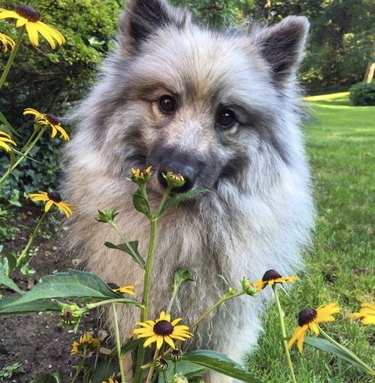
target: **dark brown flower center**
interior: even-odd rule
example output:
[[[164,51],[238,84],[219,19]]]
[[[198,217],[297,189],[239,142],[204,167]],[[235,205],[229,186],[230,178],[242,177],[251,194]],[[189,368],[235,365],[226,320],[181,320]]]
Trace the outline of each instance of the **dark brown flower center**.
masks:
[[[272,279],[277,279],[283,277],[275,270],[271,269],[267,271],[266,271],[262,278],[262,281],[266,282],[267,281],[274,280]]]
[[[54,115],[50,114],[46,114],[46,118],[47,120],[50,124],[55,125],[59,124],[59,121],[58,120]]]
[[[62,199],[59,193],[55,192],[50,192],[52,193],[47,193],[49,199],[53,201],[54,202],[58,203],[62,201]]]
[[[303,325],[311,323],[316,317],[317,316],[317,312],[315,309],[311,309],[305,308],[299,312],[298,319],[298,325],[302,327]]]
[[[107,284],[110,288],[114,290],[119,288],[121,287],[114,283],[107,283]]]
[[[16,6],[15,8],[15,11],[17,14],[31,22],[35,22],[39,21],[41,17],[40,13],[30,6],[24,5],[20,6]]]
[[[161,320],[154,325],[153,329],[155,333],[155,334],[164,336],[172,334],[174,328],[170,322],[165,320]]]

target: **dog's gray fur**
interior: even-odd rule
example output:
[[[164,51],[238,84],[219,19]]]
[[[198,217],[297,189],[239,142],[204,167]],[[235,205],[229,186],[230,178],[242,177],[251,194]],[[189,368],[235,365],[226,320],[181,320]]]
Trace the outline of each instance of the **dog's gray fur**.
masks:
[[[179,164],[195,171],[195,187],[208,188],[210,192],[168,211],[159,223],[153,286],[151,294],[151,318],[167,307],[173,273],[179,267],[188,268],[193,273],[195,282],[185,285],[172,312],[173,317],[180,316],[190,323],[225,292],[226,288],[218,275],[223,275],[231,286],[238,287],[242,278],[259,279],[267,269],[275,269],[286,276],[301,266],[301,250],[309,241],[313,212],[309,174],[299,127],[301,115],[295,76],[301,58],[309,23],[304,17],[289,17],[273,27],[263,28],[255,25],[248,33],[215,31],[193,24],[187,11],[171,7],[163,0],[130,0],[121,20],[117,51],[106,60],[100,80],[74,115],[79,125],[66,151],[67,165],[64,198],[78,208],[71,220],[68,241],[70,248],[87,263],[87,268],[112,283],[137,285],[137,294],[141,296],[143,273],[133,261],[122,253],[106,249],[104,241],[120,242],[109,225],[96,222],[97,210],[115,208],[120,212],[117,221],[129,240],[140,240],[140,253],[147,254],[149,228],[147,220],[132,208],[132,195],[136,186],[125,180],[132,168],[144,168],[151,164],[156,173],[163,162]],[[221,351],[238,361],[255,342],[260,328],[259,314],[264,306],[265,295],[256,298],[246,297],[226,302],[197,331],[192,346]],[[219,108],[232,109],[238,122],[230,129],[225,129],[216,121]],[[128,335],[138,318],[138,311],[124,309],[121,320],[124,336]],[[163,94],[171,96],[177,105],[172,115],[164,113],[157,102]],[[159,203],[163,188],[154,176],[150,184],[150,197],[154,207]],[[215,377],[215,383],[227,380]]]

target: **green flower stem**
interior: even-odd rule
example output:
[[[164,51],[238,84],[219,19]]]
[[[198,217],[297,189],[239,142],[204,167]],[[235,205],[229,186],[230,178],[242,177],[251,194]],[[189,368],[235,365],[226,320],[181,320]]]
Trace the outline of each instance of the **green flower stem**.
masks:
[[[2,74],[0,80],[0,90],[4,84],[6,80],[11,67],[20,45],[23,34],[25,31],[25,26],[23,26],[19,29],[18,34],[15,43],[15,45],[9,57],[8,61]]]
[[[129,302],[129,300],[121,298],[117,299],[114,299],[106,300],[95,303],[86,304],[86,308],[90,310],[107,304],[120,303],[121,303],[125,304]],[[143,305],[138,304],[134,304],[138,307],[143,308]]]
[[[117,312],[115,303],[112,303],[113,314],[115,331],[116,344],[120,370],[121,378],[121,383],[126,383],[125,374],[123,363],[123,358],[121,352],[121,345],[119,328],[118,321]]]
[[[2,112],[0,112],[0,120],[5,126],[8,130],[19,137],[22,137],[12,126],[8,121],[5,116],[4,116]]]
[[[276,285],[273,285],[272,287],[276,302],[279,315],[280,323],[281,330],[284,347],[288,365],[289,367],[290,373],[292,380],[293,383],[297,383],[295,376],[294,370],[289,351],[286,332],[284,319],[285,315],[283,310],[282,309],[278,295]]]
[[[37,136],[34,140],[24,152],[18,159],[14,164],[11,164],[5,174],[1,177],[0,181],[0,185],[24,159],[33,148],[45,131],[46,131],[47,127],[43,127],[45,128],[42,128]]]
[[[159,350],[157,349],[156,348],[153,358],[153,362],[150,367],[147,377],[147,378],[145,383],[151,383],[151,381],[155,367],[154,364],[155,360],[157,359],[159,354]]]
[[[220,305],[228,300],[232,299],[245,294],[245,293],[242,289],[242,291],[232,294],[226,294],[222,297],[214,304],[205,311],[190,327],[193,328],[195,327],[202,321],[214,310]]]
[[[144,307],[141,311],[141,321],[143,322],[148,319],[148,309],[152,278],[153,264],[155,249],[157,234],[157,222],[161,215],[164,206],[170,193],[172,188],[168,186],[166,190],[160,203],[156,213],[150,220],[150,240],[148,252],[145,268],[143,298],[143,302]],[[135,378],[134,379],[135,383],[141,383],[142,375],[142,371],[141,367],[144,363],[145,351],[144,347],[140,346],[138,349]],[[145,199],[146,198],[148,200],[146,195]]]
[[[27,254],[31,246],[33,241],[38,233],[39,229],[47,214],[47,212],[44,212],[38,222],[31,236],[30,236],[29,240],[27,244],[23,250],[20,256],[20,257],[17,258],[17,266],[19,266],[24,259],[27,258]]]
[[[373,380],[375,380],[375,370],[368,365],[364,362],[351,351],[339,343],[337,342],[332,338],[318,325],[319,330],[323,337],[338,348],[351,359],[360,365],[367,374],[373,377]]]

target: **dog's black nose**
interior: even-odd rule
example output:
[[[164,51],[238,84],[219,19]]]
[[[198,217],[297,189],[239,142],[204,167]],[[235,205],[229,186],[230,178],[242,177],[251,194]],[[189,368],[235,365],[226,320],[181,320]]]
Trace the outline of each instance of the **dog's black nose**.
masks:
[[[182,193],[191,190],[194,186],[197,174],[196,170],[193,167],[179,163],[174,163],[168,165],[168,164],[160,166],[158,172],[158,180],[161,185],[165,188],[167,187],[167,181],[164,175],[171,170],[174,173],[180,174],[184,178],[185,182],[181,187],[177,187],[173,188],[173,192]]]

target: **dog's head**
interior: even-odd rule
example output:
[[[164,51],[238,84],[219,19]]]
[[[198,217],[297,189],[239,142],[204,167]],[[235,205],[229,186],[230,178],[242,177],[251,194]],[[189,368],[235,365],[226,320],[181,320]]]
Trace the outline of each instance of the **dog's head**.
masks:
[[[100,142],[106,141],[107,154],[128,172],[130,167],[147,166],[151,164],[158,173],[150,186],[160,192],[166,183],[161,173],[171,170],[184,176],[186,183],[181,191],[199,187],[212,189],[231,182],[244,187],[250,183],[259,183],[266,172],[271,178],[277,175],[280,167],[289,165],[299,153],[299,134],[295,131],[296,120],[295,105],[291,100],[295,94],[295,73],[300,62],[309,22],[303,17],[290,16],[273,27],[263,28],[256,26],[245,32],[235,31],[222,32],[198,26],[191,22],[190,14],[186,11],[172,7],[163,0],[130,0],[121,20],[118,52],[109,60],[109,67],[102,85],[96,91],[96,101],[100,95],[102,125]]]

